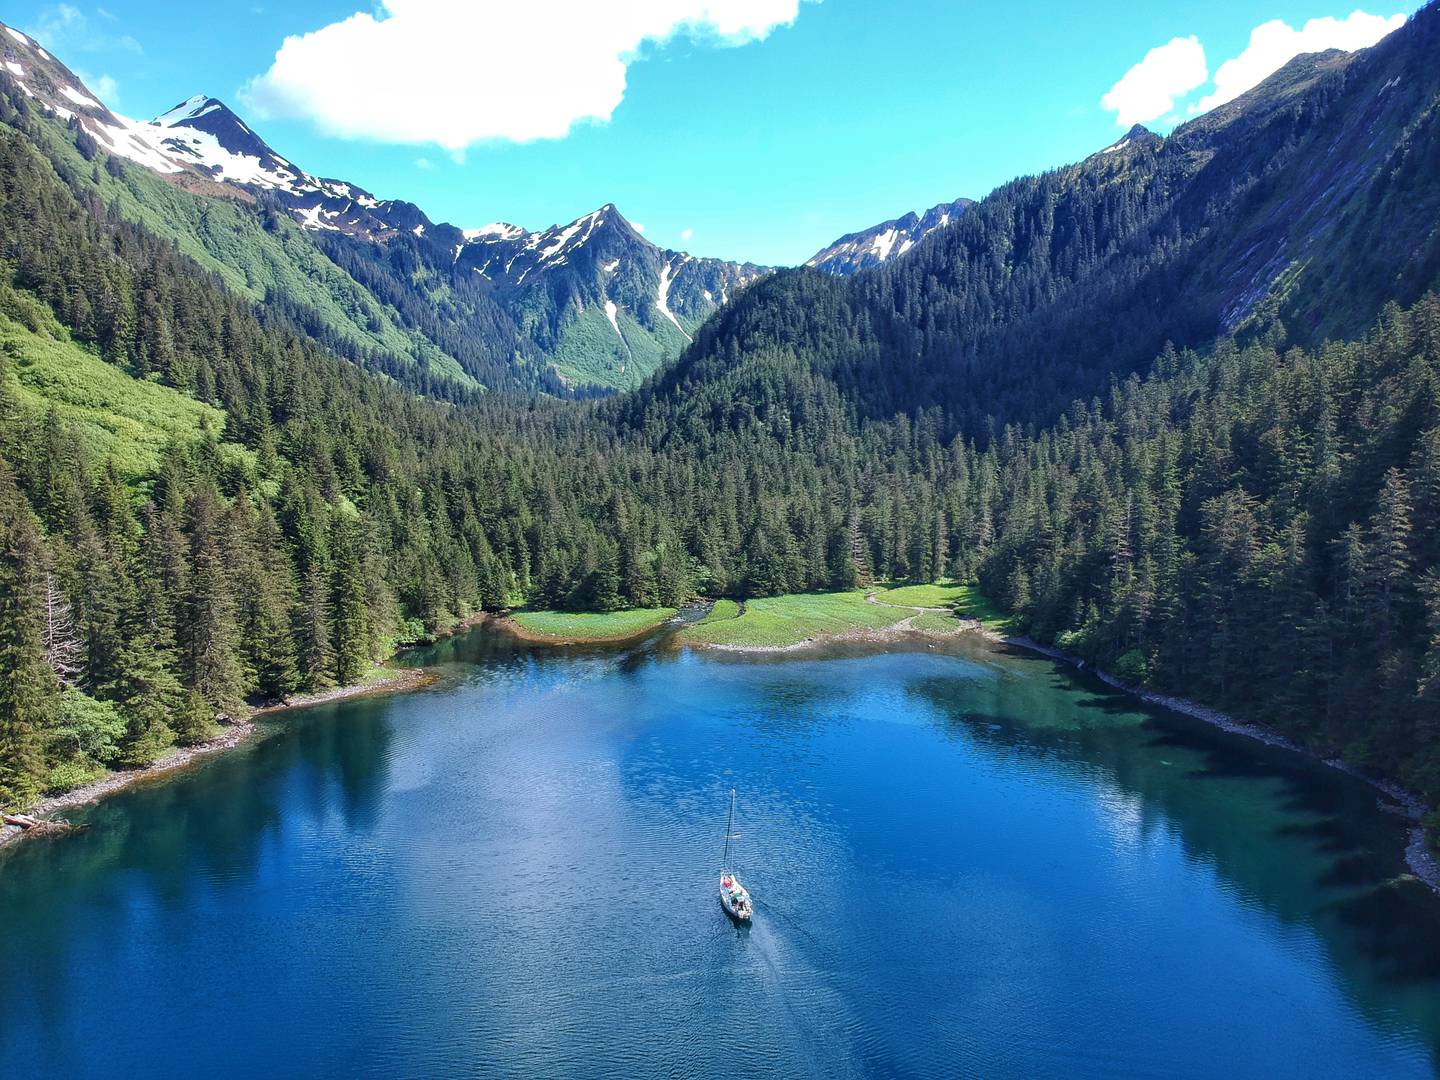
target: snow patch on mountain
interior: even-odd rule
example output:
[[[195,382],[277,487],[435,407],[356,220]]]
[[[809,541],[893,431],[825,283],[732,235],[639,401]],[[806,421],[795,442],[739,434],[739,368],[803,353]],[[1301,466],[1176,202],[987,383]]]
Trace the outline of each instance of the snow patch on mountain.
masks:
[[[504,222],[496,222],[474,229],[462,230],[462,236],[467,241],[474,241],[492,237],[507,240],[512,240],[527,234],[524,229]]]
[[[571,242],[583,229],[584,233],[576,243],[577,246],[586,242],[598,222],[604,224],[597,211],[579,219],[567,226],[556,235],[552,232],[548,233],[534,234],[527,242],[527,248],[534,250],[539,248],[538,261],[544,262],[563,254],[570,248]]]
[[[1138,150],[1159,145],[1163,140],[1142,125],[1136,123],[1121,138],[1091,156],[1092,158],[1115,154],[1132,148]]]
[[[153,124],[164,127],[171,127],[187,119],[195,119],[219,108],[220,102],[206,105],[213,100],[204,95],[195,95],[152,120]]]
[[[269,171],[258,157],[231,153],[223,147],[215,136],[207,132],[190,132],[183,135],[169,135],[157,141],[159,148],[192,160],[196,164],[212,173],[215,179],[242,184],[254,184],[265,187],[295,190],[297,178],[294,173]]]
[[[604,305],[605,311],[608,319],[622,343],[626,344],[617,320],[618,307],[614,301],[607,298]]]
[[[147,125],[116,114],[110,114],[117,123],[113,124],[98,120],[87,126],[107,147],[110,151],[160,173],[173,174],[184,171],[184,167],[162,150],[156,147],[151,140]]]
[[[889,258],[899,234],[897,229],[890,227],[871,241],[870,253],[878,262],[884,262]]]
[[[320,203],[312,207],[298,211],[301,221],[302,227],[317,231],[319,230],[340,231],[337,226],[322,219],[327,214]],[[332,211],[330,216],[334,216]]]
[[[670,308],[668,302],[669,294],[672,283],[672,263],[667,259],[661,266],[656,298],[656,304],[661,313],[681,332],[688,342],[693,340],[680,323]],[[681,265],[690,258],[687,255],[680,258]]]

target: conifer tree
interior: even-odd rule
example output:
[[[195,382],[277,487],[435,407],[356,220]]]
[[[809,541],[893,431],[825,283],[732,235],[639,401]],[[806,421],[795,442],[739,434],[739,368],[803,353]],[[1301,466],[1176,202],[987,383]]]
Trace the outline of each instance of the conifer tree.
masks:
[[[333,685],[334,651],[330,638],[329,599],[330,585],[323,568],[316,562],[312,562],[306,571],[302,587],[301,601],[296,610],[299,671],[301,687],[313,691]]]
[[[55,720],[57,681],[45,657],[44,638],[46,555],[39,532],[28,508],[22,503],[7,464],[0,459],[0,806],[27,805],[39,792],[44,769],[43,742]]]
[[[1398,629],[1409,595],[1412,562],[1408,544],[1412,529],[1409,486],[1400,471],[1392,468],[1386,475],[1379,497],[1378,505],[1368,527],[1367,542],[1370,607],[1369,620],[1374,627],[1377,647],[1382,651],[1388,650]]]
[[[247,686],[240,658],[234,599],[222,539],[217,495],[205,486],[192,497],[188,511],[188,527],[191,555],[192,577],[178,642],[185,685],[199,696],[185,711],[185,724],[176,724],[176,734],[182,741],[193,742],[208,735],[210,723],[201,721],[208,709],[211,719],[217,714],[234,717],[242,713]]]
[[[331,548],[334,568],[333,603],[333,643],[335,680],[342,685],[356,683],[370,666],[368,615],[364,574],[365,567],[354,523],[337,514],[332,526]]]
[[[244,591],[242,638],[248,651],[247,662],[254,674],[256,691],[263,700],[283,700],[297,689],[300,681],[293,629],[292,609],[295,590],[293,573],[276,520],[267,503],[261,501],[254,529],[255,556],[251,578]]]
[[[157,640],[154,631],[142,630],[128,640],[121,655],[121,675],[112,692],[126,724],[125,734],[120,742],[118,762],[133,766],[149,764],[174,743],[176,737],[170,723],[186,701],[186,694],[174,672],[176,659],[167,642]]]

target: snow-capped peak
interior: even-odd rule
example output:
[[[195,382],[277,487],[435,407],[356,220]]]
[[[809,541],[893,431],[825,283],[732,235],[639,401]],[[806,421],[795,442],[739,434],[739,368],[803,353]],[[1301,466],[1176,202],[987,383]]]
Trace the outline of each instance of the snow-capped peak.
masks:
[[[296,192],[317,188],[317,181],[277,154],[219,99],[197,93],[147,124],[152,144],[189,166],[218,180]]]
[[[152,124],[163,127],[170,127],[224,107],[221,103],[203,94],[193,96],[152,120]]]
[[[612,204],[607,204],[564,225],[553,225],[547,229],[533,232],[505,222],[498,222],[462,232],[464,243],[455,252],[456,262],[461,259],[466,248],[481,249],[472,260],[483,275],[492,279],[498,271],[501,278],[519,285],[533,272],[566,265],[576,253],[603,235],[611,234],[606,224],[625,221]],[[605,244],[607,253],[614,244]],[[612,260],[612,265],[618,265],[618,260]]]

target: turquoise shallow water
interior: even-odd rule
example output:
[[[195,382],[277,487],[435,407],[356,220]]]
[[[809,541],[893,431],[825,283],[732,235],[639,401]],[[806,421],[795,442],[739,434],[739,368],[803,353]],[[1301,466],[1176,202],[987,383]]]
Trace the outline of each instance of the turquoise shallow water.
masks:
[[[546,651],[483,629],[422,655],[444,675],[424,693],[316,707],[279,720],[271,737],[170,782],[122,794],[88,812],[89,831],[57,843],[24,845],[0,860],[0,1077],[175,1076],[896,1076],[1431,1077],[1440,1069],[1440,902],[1401,873],[1402,831],[1363,784],[1084,683],[1049,661],[977,645],[751,660],[658,648]],[[729,787],[740,788],[741,874],[758,902],[754,926],[737,930],[718,907],[715,880]]]

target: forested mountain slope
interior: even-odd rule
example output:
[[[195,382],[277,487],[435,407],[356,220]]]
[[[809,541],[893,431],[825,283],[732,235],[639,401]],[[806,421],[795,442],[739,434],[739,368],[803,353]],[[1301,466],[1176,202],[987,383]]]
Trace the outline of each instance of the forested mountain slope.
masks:
[[[1282,339],[1305,344],[1362,331],[1388,299],[1410,304],[1440,280],[1440,114],[1440,14],[1432,4],[1371,50],[1300,57],[1249,93],[1161,138],[1142,130],[1080,163],[1006,184],[903,257],[847,280],[804,270],[782,272],[758,284],[698,334],[696,344],[649,392],[683,398],[686,385],[725,377],[737,358],[780,348],[843,389],[867,417],[932,407],[943,410],[950,429],[985,438],[990,422],[1053,420],[1072,401],[1103,391],[1110,377],[1141,369],[1167,343],[1201,345],[1224,333],[1279,333]]]

